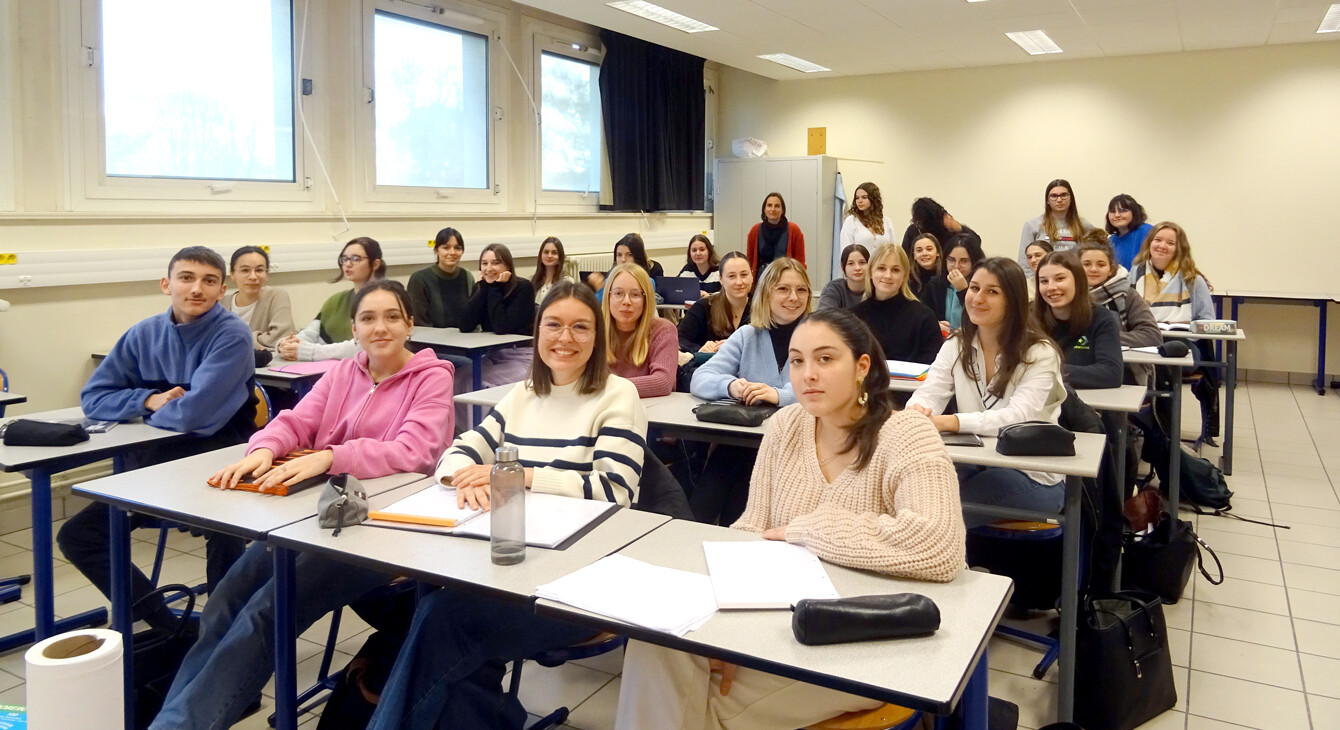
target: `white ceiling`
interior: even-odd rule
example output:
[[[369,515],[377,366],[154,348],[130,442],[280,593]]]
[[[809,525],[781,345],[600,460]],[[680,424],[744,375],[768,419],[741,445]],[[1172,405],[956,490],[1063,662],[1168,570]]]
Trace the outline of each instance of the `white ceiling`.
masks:
[[[605,0],[517,0],[526,5],[676,49],[727,65],[776,79],[857,75],[931,69],[983,66],[1288,43],[1340,41],[1340,33],[1316,34],[1316,30],[1332,0],[988,0],[971,4],[963,0],[653,0],[661,6],[720,28],[716,31],[687,34],[606,6]],[[1031,57],[1006,37],[1005,32],[1043,29],[1065,52]],[[784,52],[832,68],[832,72],[805,74],[755,57],[759,54]]]

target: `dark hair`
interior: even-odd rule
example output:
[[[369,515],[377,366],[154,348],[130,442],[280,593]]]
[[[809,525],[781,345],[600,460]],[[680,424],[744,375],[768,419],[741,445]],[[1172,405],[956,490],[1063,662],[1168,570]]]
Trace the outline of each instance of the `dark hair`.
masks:
[[[1040,238],[1027,244],[1024,248],[1026,259],[1028,248],[1035,246],[1041,248],[1044,252],[1044,257],[1054,252],[1055,249],[1051,242],[1045,239]]]
[[[1122,193],[1112,198],[1107,209],[1108,214],[1119,211],[1129,211],[1132,215],[1132,220],[1129,228],[1133,230],[1148,221],[1145,209],[1131,195]],[[1119,234],[1118,229],[1112,225],[1109,218],[1105,215],[1104,228],[1109,234]]]
[[[721,260],[709,238],[704,234],[695,234],[689,241],[686,251],[687,262],[692,263],[691,253],[692,247],[695,242],[701,242],[706,246],[708,254],[708,268],[713,269],[717,268]]]
[[[1084,226],[1078,212],[1076,199],[1071,185],[1066,179],[1057,179],[1050,182],[1044,191],[1044,208],[1042,218],[1042,230],[1052,242],[1058,239],[1058,232],[1052,218],[1049,200],[1050,191],[1056,187],[1064,187],[1069,195],[1069,204],[1065,217],[1068,229],[1073,233],[1082,231]]]
[[[371,281],[355,293],[351,301],[349,313],[351,319],[356,319],[358,308],[365,297],[374,291],[387,291],[395,296],[406,318],[412,322],[413,311],[408,294],[404,286],[396,280],[382,279]]]
[[[617,264],[617,249],[621,246],[626,246],[630,251],[635,262],[650,272],[651,268],[650,261],[646,253],[645,243],[640,235],[636,233],[628,233],[616,243],[614,248],[615,260]]]
[[[1068,335],[1075,335],[1085,330],[1092,321],[1092,305],[1088,290],[1087,278],[1078,255],[1071,251],[1056,251],[1046,255],[1039,263],[1038,274],[1035,278],[1035,287],[1034,312],[1038,320],[1049,334],[1062,324],[1066,324]],[[1050,265],[1063,267],[1069,271],[1074,281],[1074,295],[1069,307],[1069,319],[1063,323],[1055,318],[1052,308],[1041,296],[1039,281],[1042,267]]]
[[[223,259],[216,251],[204,246],[190,246],[181,249],[171,257],[168,268],[168,276],[170,277],[176,263],[183,261],[188,261],[216,268],[219,272],[221,277],[227,273]]]
[[[918,242],[922,240],[928,240],[934,245],[936,252],[934,275],[943,274],[945,253],[941,249],[940,242],[936,235],[926,232],[922,232],[913,240],[911,248],[913,255],[909,263],[910,274],[912,279],[916,284],[916,289],[921,290],[927,282],[921,280],[926,271],[916,262],[914,253]]]
[[[344,256],[344,252],[352,245],[361,245],[367,255],[371,269],[370,281],[385,278],[386,265],[380,244],[375,240],[369,237],[357,237],[347,242],[341,249],[339,256]],[[336,283],[344,279],[342,266],[337,260],[337,265],[340,269],[340,273],[331,282]]]
[[[771,192],[765,196],[761,209],[761,218],[765,223],[767,219],[766,213],[767,199],[775,197],[779,200],[782,210],[782,217],[785,217],[786,213],[786,203],[780,192]]]
[[[1091,251],[1098,251],[1105,255],[1111,267],[1114,271],[1117,267],[1114,249],[1106,237],[1106,232],[1099,229],[1090,229],[1081,239],[1077,245],[1076,250],[1081,259],[1084,252]],[[1095,233],[1103,235],[1102,239],[1090,235]]]
[[[858,252],[862,254],[868,263],[870,260],[870,254],[867,248],[861,244],[850,244],[842,250],[840,259],[844,277],[845,275],[845,268],[848,262],[848,259],[851,253]]]
[[[576,299],[591,311],[595,328],[592,351],[578,383],[578,393],[584,395],[595,393],[604,389],[609,373],[609,367],[607,363],[604,324],[600,305],[590,287],[565,280],[553,285],[537,308],[533,328],[538,341],[541,332],[540,324],[546,310],[558,301],[569,298]],[[541,359],[541,345],[537,342],[533,350],[532,365],[529,386],[537,396],[548,396],[553,385],[551,369]]]
[[[1032,364],[1027,359],[1028,350],[1039,342],[1052,343],[1035,318],[1030,317],[1026,278],[1022,269],[1016,261],[1002,257],[993,257],[984,260],[973,269],[972,276],[984,269],[996,277],[1007,300],[1005,319],[999,344],[1002,361],[994,379],[988,385],[988,392],[997,398],[1002,398],[1016,368],[1022,364]],[[958,332],[960,351],[956,364],[972,379],[977,380],[977,367],[972,343],[977,334],[977,326],[966,315]]]
[[[436,234],[434,242],[434,250],[448,244],[451,238],[455,238],[463,253],[466,248],[462,234],[457,229],[450,227],[445,227]]]
[[[733,331],[731,328],[732,318],[729,310],[730,304],[725,294],[724,267],[728,261],[738,259],[744,262],[748,273],[753,277],[753,271],[748,265],[748,257],[740,251],[730,251],[722,257],[717,267],[719,279],[721,280],[721,288],[708,297],[709,327],[714,336],[727,337]],[[752,294],[752,286],[751,292],[746,295],[745,307],[749,307],[749,298]],[[745,324],[742,313],[741,324]]]
[[[943,220],[948,211],[941,205],[929,196],[915,199],[911,207],[911,223],[920,233],[930,233],[936,236],[937,242],[944,242],[950,236],[944,226]]]
[[[863,182],[857,186],[856,191],[865,191],[870,201],[870,208],[866,211],[862,211],[855,205],[855,195],[853,192],[853,201],[847,212],[868,229],[877,235],[884,233],[884,220],[881,194],[877,185],[872,182]]]
[[[237,263],[242,256],[250,254],[258,254],[262,256],[268,269],[270,262],[269,255],[265,250],[257,246],[247,245],[249,246],[243,246],[235,250],[232,254],[229,263],[229,270],[230,272],[236,269]]]
[[[562,242],[556,236],[549,236],[543,240],[537,253],[536,262],[536,270],[531,280],[534,287],[537,291],[546,283],[549,273],[542,261],[542,255],[546,245],[553,244],[556,248],[558,255],[558,259],[553,272],[553,282],[555,283],[561,279],[566,259],[566,255]]]
[[[880,431],[884,423],[897,408],[890,387],[890,376],[885,354],[878,340],[867,326],[851,310],[843,308],[831,308],[817,311],[802,320],[802,325],[822,324],[833,330],[850,350],[854,361],[867,354],[870,359],[870,367],[859,388],[868,396],[864,413],[856,422],[846,427],[847,438],[842,454],[857,448],[857,457],[854,466],[857,471],[864,469],[869,463],[878,444]]]
[[[960,247],[964,248],[968,251],[970,259],[975,267],[985,260],[985,254],[977,240],[970,234],[960,233],[950,237],[943,247],[942,256],[945,261],[953,250]]]
[[[482,259],[485,254],[492,252],[503,264],[512,275],[508,280],[505,286],[505,291],[508,295],[513,291],[517,285],[518,280],[516,276],[514,261],[509,249],[503,244],[499,243],[493,243],[485,246],[481,251],[479,260],[482,266]]]

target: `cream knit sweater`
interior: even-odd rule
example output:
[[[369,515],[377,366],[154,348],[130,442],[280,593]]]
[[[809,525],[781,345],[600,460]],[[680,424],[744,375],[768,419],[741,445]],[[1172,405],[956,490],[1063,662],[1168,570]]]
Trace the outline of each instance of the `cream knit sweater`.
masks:
[[[914,412],[895,412],[883,425],[876,450],[865,470],[846,469],[829,485],[819,468],[815,445],[815,419],[798,404],[784,408],[772,416],[753,471],[747,507],[733,528],[759,532],[775,526],[786,526],[786,541],[804,545],[826,562],[901,577],[941,582],[952,581],[965,564],[965,529],[960,504],[958,479],[939,436],[926,417]]]

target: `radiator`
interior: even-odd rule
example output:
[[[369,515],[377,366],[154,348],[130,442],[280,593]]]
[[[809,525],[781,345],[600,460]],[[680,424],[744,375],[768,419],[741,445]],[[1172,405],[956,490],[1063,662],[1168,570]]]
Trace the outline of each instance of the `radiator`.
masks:
[[[567,257],[569,261],[576,261],[577,267],[579,271],[592,271],[605,272],[613,267],[613,253],[606,253],[604,254],[580,254]]]

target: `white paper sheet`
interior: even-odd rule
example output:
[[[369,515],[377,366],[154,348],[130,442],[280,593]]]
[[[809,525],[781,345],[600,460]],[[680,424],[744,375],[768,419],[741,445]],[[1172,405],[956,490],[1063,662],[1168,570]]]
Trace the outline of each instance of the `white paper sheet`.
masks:
[[[703,625],[717,610],[710,578],[704,575],[656,566],[615,553],[537,589],[537,596],[636,625],[681,636]]]
[[[805,547],[779,541],[764,540],[744,542],[704,542],[703,547],[718,607],[722,609],[787,609],[802,598],[835,599],[840,597],[818,558]]]

